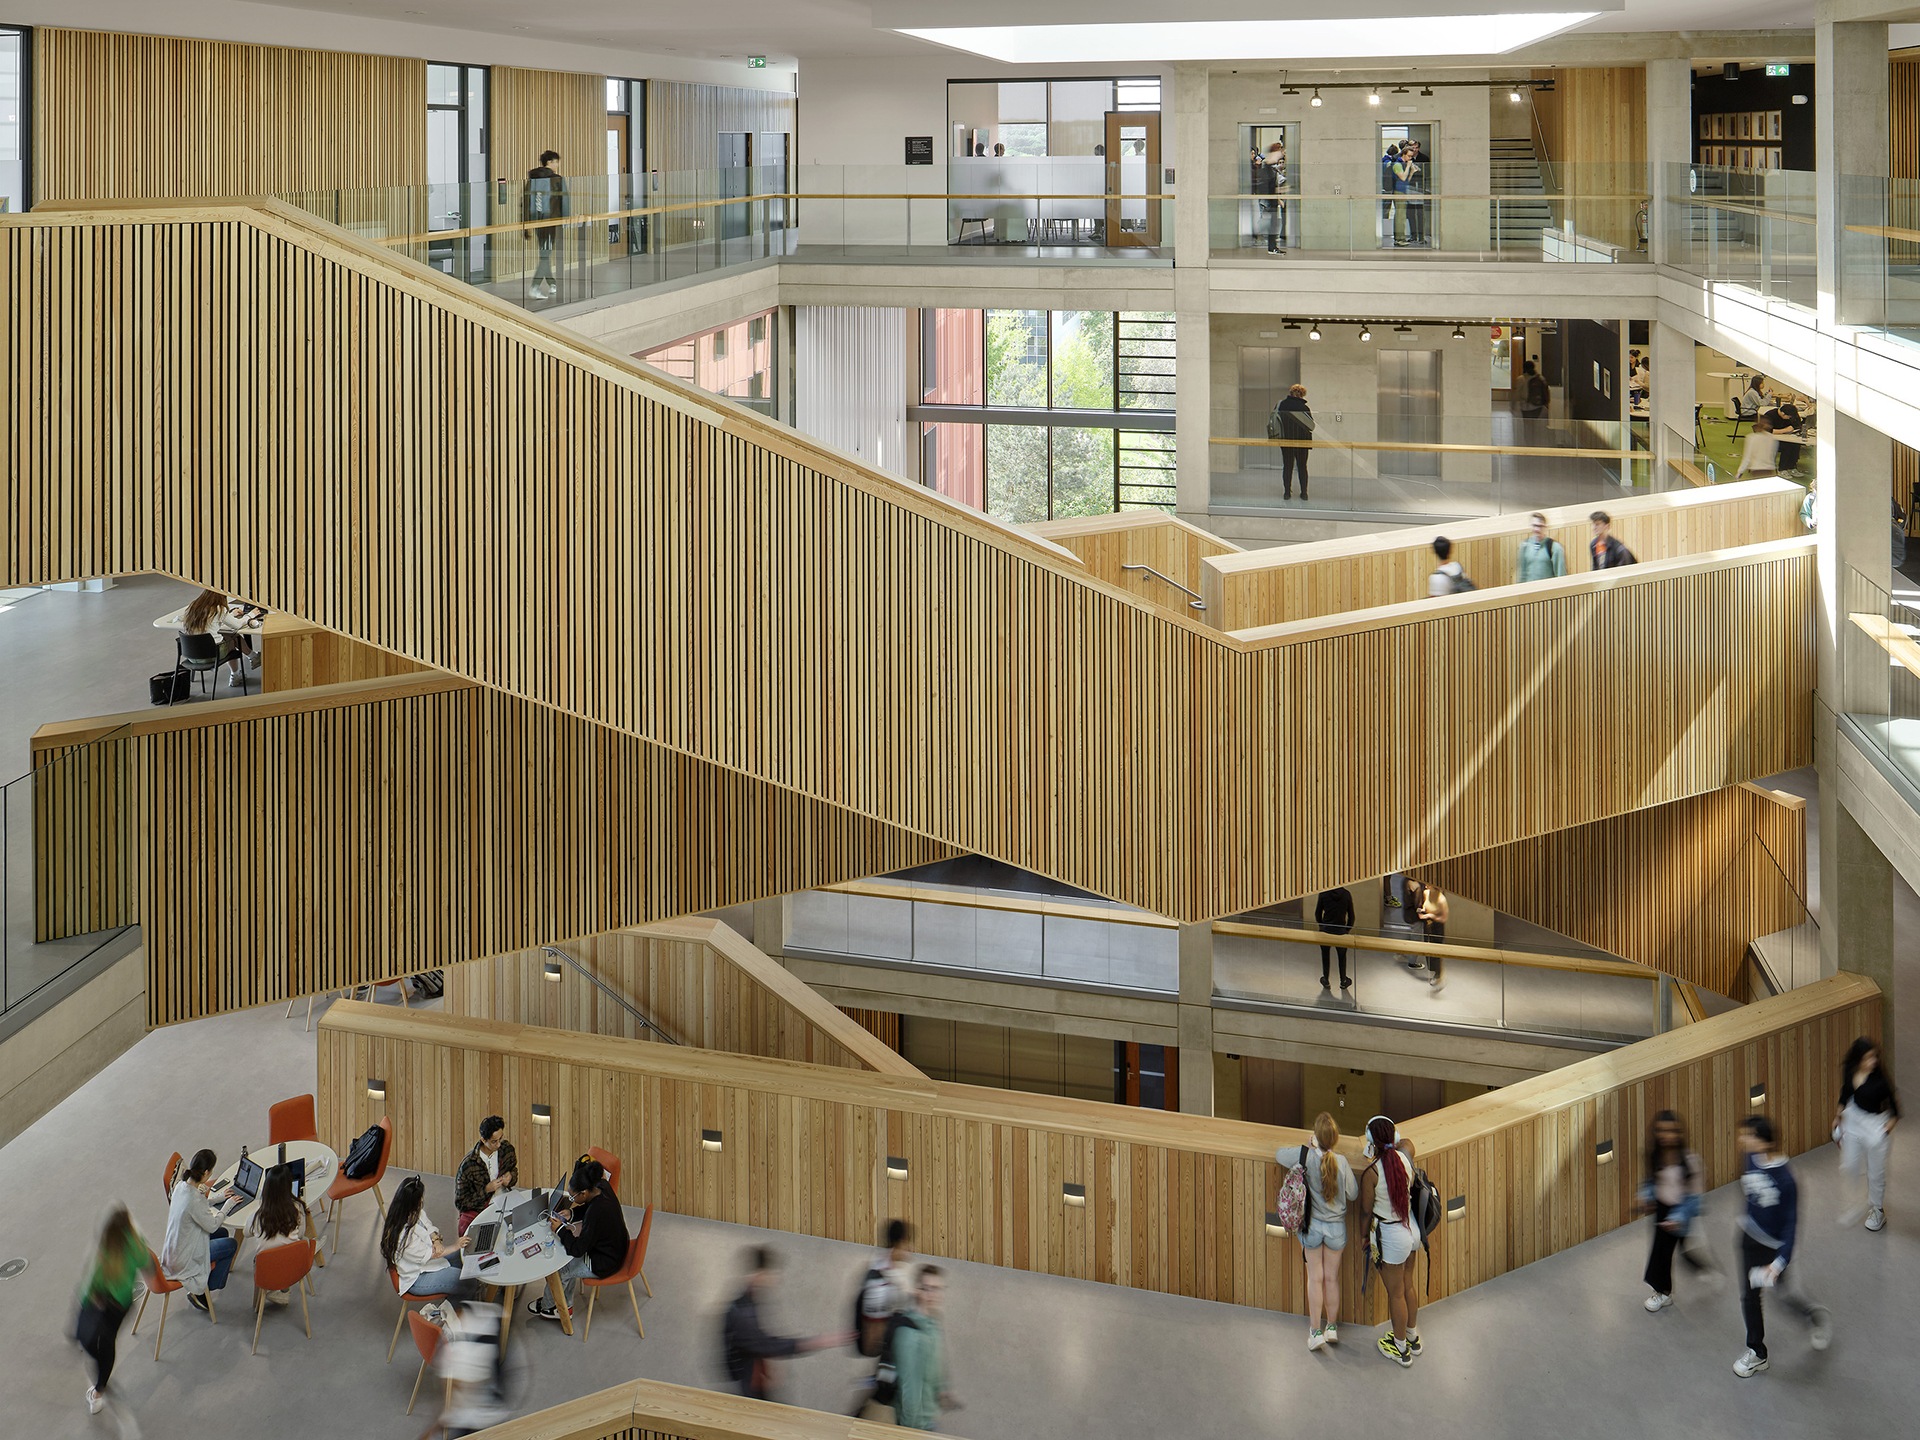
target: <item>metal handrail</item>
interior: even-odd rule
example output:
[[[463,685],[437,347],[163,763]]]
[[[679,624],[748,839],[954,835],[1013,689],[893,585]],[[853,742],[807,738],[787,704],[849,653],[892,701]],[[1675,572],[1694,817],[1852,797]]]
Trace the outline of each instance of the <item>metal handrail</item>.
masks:
[[[1189,607],[1203,612],[1208,608],[1199,594],[1154,568],[1143,564],[1124,564],[1120,567],[1123,571],[1134,570],[1142,570],[1190,596]]]
[[[626,1011],[644,1028],[666,1043],[677,1045],[682,1043],[652,1021],[630,1002],[609,986],[576,958],[555,946],[541,946],[542,953],[565,962]]]

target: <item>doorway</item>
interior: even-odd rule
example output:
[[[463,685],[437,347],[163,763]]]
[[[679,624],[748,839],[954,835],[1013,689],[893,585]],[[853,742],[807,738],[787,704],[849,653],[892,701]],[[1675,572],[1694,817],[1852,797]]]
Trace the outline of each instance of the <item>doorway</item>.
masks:
[[[1161,201],[1141,198],[1161,193],[1161,159],[1160,114],[1156,111],[1110,111],[1105,114],[1105,245],[1110,246],[1158,246],[1161,242]]]
[[[436,63],[427,65],[427,183],[425,227],[428,232],[463,230],[488,224],[488,68],[481,66]],[[462,279],[484,279],[487,268],[487,238],[479,236],[428,242],[428,263]]]
[[[1437,207],[1427,201],[1412,199],[1413,195],[1431,196],[1438,193],[1437,125],[1431,123],[1377,124],[1376,156],[1380,157],[1380,191],[1399,194],[1395,177],[1389,172],[1388,147],[1400,147],[1402,154],[1410,140],[1419,146],[1417,167],[1407,182],[1412,188],[1401,198],[1380,201],[1377,237],[1380,248],[1438,248],[1434,235]]]
[[[1250,198],[1239,201],[1238,248],[1265,248],[1272,237],[1282,250],[1299,246],[1299,202],[1286,198],[1299,194],[1300,126],[1297,122],[1240,125],[1236,193],[1246,197],[1266,193],[1255,189],[1254,155],[1266,156],[1269,146],[1277,142],[1283,147],[1275,200],[1270,210],[1263,207],[1268,203]]]
[[[1178,1110],[1178,1051],[1172,1047],[1116,1041],[1119,1061],[1115,1099],[1117,1103],[1143,1108],[1170,1111]]]
[[[718,132],[716,162],[718,173],[717,200],[743,199],[751,193],[753,137],[749,132]],[[723,204],[718,207],[716,232],[721,240],[740,238],[749,234],[751,205]]]
[[[1300,382],[1301,353],[1298,347],[1275,348],[1242,346],[1239,351],[1239,435],[1244,438],[1265,437],[1267,419],[1291,386]],[[1279,470],[1282,464],[1280,448],[1265,446],[1236,446],[1240,469]]]
[[[790,136],[784,132],[762,132],[757,136],[754,154],[754,194],[770,196],[763,206],[765,225],[771,247],[773,233],[785,230],[788,224],[789,202],[785,197],[790,188],[789,178],[789,152]]]
[[[1378,353],[1377,409],[1379,437],[1382,441],[1432,444],[1440,441],[1440,379],[1441,353],[1436,350],[1386,350]],[[1381,451],[1378,470],[1383,477],[1437,481],[1440,473],[1438,453],[1430,451]]]

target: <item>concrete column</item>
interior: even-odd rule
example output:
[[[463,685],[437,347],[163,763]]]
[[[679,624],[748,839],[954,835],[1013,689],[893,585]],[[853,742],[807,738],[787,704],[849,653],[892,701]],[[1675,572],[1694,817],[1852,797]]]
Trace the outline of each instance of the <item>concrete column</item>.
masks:
[[[1691,162],[1694,149],[1694,130],[1692,116],[1692,65],[1685,58],[1651,61],[1646,66],[1647,136],[1649,168],[1649,189],[1651,193],[1649,248],[1654,263],[1668,263],[1665,240],[1671,188],[1667,169],[1671,164]],[[1659,369],[1655,368],[1655,384],[1659,385]]]
[[[1178,1023],[1179,1110],[1184,1114],[1212,1115],[1214,1110],[1213,1011],[1213,934],[1210,922],[1181,926],[1178,935],[1179,976]]]
[[[752,907],[754,945],[763,953],[776,958],[784,956],[790,910],[789,896],[781,895],[754,901]]]
[[[1823,973],[1845,971],[1871,978],[1882,990],[1882,1040],[1885,1062],[1891,1067],[1895,1060],[1893,866],[1834,795],[1834,786],[1823,784],[1821,791],[1820,863],[1821,871],[1821,955]]]
[[[1652,374],[1650,439],[1655,459],[1652,489],[1661,490],[1686,487],[1684,480],[1668,467],[1668,460],[1690,455],[1694,436],[1695,372],[1694,345],[1690,337],[1671,326],[1655,321],[1650,328],[1650,363]]]
[[[1841,255],[1842,176],[1887,176],[1889,165],[1889,91],[1888,28],[1886,23],[1821,21],[1816,26],[1815,94],[1818,308],[1822,329],[1835,323]],[[1822,356],[1821,374],[1828,375],[1831,368]]]
[[[1210,457],[1207,442],[1210,420],[1210,313],[1207,264],[1209,259],[1208,174],[1210,108],[1209,79],[1205,65],[1183,64],[1175,67],[1173,104],[1175,119],[1173,151],[1177,194],[1174,225],[1176,354],[1176,509],[1182,516],[1202,524],[1210,506]]]

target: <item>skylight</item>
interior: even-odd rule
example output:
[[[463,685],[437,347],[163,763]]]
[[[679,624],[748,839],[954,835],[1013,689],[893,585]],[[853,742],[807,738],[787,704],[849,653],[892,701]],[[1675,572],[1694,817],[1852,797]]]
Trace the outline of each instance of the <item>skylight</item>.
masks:
[[[1270,58],[1297,61],[1318,59],[1503,54],[1583,24],[1601,12],[1550,13],[1309,20],[1175,22],[900,29],[900,33],[1010,63],[1089,63]]]

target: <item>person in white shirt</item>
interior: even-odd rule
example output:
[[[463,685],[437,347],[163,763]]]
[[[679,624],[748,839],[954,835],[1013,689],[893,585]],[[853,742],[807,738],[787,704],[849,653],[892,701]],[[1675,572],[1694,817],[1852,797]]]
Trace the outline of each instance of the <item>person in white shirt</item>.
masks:
[[[1740,398],[1739,405],[1742,412],[1749,416],[1757,416],[1771,403],[1764,376],[1756,373],[1749,378],[1747,389]]]
[[[424,1182],[416,1175],[403,1180],[387,1213],[381,1240],[382,1261],[396,1271],[400,1294],[418,1296],[459,1294],[463,1288],[460,1263],[448,1258],[457,1256],[465,1249],[465,1236],[445,1244],[424,1211]]]
[[[194,1153],[176,1182],[170,1198],[168,1222],[159,1263],[165,1275],[186,1287],[190,1305],[204,1313],[211,1313],[206,1293],[223,1289],[239,1242],[222,1227],[224,1212],[209,1199],[213,1187],[211,1177],[218,1161],[213,1151],[204,1148]]]
[[[1771,476],[1778,472],[1778,441],[1767,415],[1763,413],[1755,416],[1752,429],[1746,439],[1741,461],[1736,473],[1736,479],[1743,479],[1749,476]]]
[[[1473,585],[1467,580],[1459,563],[1451,559],[1451,542],[1445,536],[1435,538],[1432,547],[1439,562],[1438,568],[1429,576],[1429,598],[1437,598],[1473,589]]]

